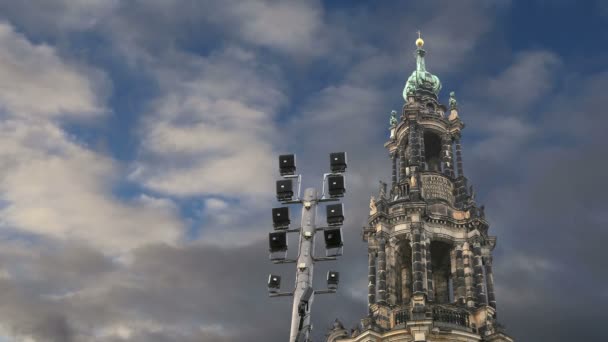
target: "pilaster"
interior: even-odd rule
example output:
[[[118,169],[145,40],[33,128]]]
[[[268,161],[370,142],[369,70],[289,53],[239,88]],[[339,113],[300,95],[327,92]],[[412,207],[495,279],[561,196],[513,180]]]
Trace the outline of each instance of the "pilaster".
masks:
[[[391,189],[395,189],[397,182],[397,158],[398,152],[395,152],[390,155],[392,162],[392,180]]]
[[[405,147],[406,146],[402,145],[399,150],[400,156],[400,166],[399,171],[400,177],[400,181],[404,181],[407,179],[406,170],[406,165],[407,161],[406,156]]]
[[[455,297],[458,304],[464,306],[466,303],[466,295],[465,272],[465,268],[463,260],[463,248],[462,244],[457,244],[455,249],[456,259],[456,278],[455,285],[456,293]]]
[[[370,248],[368,251],[368,309],[371,315],[371,307],[376,301],[376,252]]]
[[[465,279],[465,291],[466,301],[467,307],[471,308],[475,308],[474,286],[473,281],[473,272],[472,257],[472,253],[469,248],[469,243],[464,243],[463,248],[464,275]]]
[[[377,302],[382,304],[386,304],[386,242],[384,237],[379,238],[378,259],[378,298]]]
[[[431,247],[430,249],[431,242],[430,238],[426,237],[425,233],[425,249],[426,253],[425,257],[426,265],[427,290],[427,299],[430,301],[434,301],[434,290],[433,277],[432,266]]]
[[[413,295],[421,294],[425,293],[424,289],[425,287],[423,282],[424,278],[423,274],[426,269],[422,261],[422,256],[421,223],[412,223],[412,234],[413,238],[412,245],[413,279]]]
[[[386,298],[389,305],[394,305],[397,303],[396,298],[396,292],[397,266],[395,239],[390,239],[386,247],[387,268],[386,273],[387,278],[386,281],[387,290],[387,294]]]
[[[453,154],[452,144],[452,140],[449,134],[445,133],[442,137],[442,151],[443,173],[450,178],[454,178]]]
[[[462,154],[460,138],[460,134],[457,134],[455,138],[456,154],[456,161],[457,167],[458,177],[464,177],[463,167]]]
[[[489,305],[496,310],[496,302],[494,290],[494,286],[492,266],[492,256],[487,256],[489,257],[484,257],[484,261],[486,277],[486,282],[488,301]]]
[[[473,245],[474,265],[474,280],[476,300],[477,305],[486,305],[486,297],[484,292],[483,277],[483,263],[481,253],[481,248],[480,243],[476,241]]]
[[[427,170],[426,159],[425,154],[424,133],[424,128],[423,126],[419,126],[417,130],[417,133],[420,146],[420,169],[423,170]]]

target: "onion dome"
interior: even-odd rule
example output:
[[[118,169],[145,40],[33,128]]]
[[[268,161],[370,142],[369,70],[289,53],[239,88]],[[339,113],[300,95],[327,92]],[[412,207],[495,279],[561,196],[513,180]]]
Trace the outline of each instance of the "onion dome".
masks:
[[[416,51],[416,69],[407,80],[403,93],[403,97],[407,102],[407,97],[413,95],[420,93],[426,93],[434,95],[436,98],[441,88],[441,83],[438,77],[426,71],[424,58],[426,51],[422,48],[425,42],[419,37],[416,41],[417,50]]]

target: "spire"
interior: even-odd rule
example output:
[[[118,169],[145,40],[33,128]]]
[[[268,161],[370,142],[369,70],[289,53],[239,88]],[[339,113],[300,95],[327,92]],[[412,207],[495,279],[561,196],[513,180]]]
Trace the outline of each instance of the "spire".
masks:
[[[416,45],[419,47],[417,48],[422,48],[423,44],[424,46],[424,41],[421,37],[421,31],[419,30],[417,31],[418,35],[418,39],[416,41]]]
[[[416,41],[417,50],[416,51],[416,58],[417,66],[416,71],[419,72],[426,72],[425,66],[425,62],[424,58],[425,52],[422,48],[424,44],[424,40],[421,37],[421,32],[417,31],[418,35],[418,39]]]
[[[415,43],[417,47],[416,52],[416,68],[408,79],[403,92],[403,97],[407,102],[407,97],[422,92],[437,96],[441,88],[441,83],[438,77],[432,74],[426,70],[424,56],[425,58],[426,51],[422,48],[424,45],[424,41],[420,36],[420,31],[417,32],[419,36]]]

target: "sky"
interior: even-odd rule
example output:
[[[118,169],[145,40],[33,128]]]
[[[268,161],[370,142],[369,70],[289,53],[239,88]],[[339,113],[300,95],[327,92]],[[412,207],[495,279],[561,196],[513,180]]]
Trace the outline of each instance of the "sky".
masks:
[[[38,342],[123,341],[284,341],[288,335],[291,306],[289,298],[267,298],[266,281],[269,273],[282,274],[284,291],[293,283],[294,265],[272,265],[268,259],[267,234],[270,230],[278,154],[295,152],[304,187],[320,187],[330,152],[347,151],[348,159],[344,256],[337,261],[317,265],[315,285],[322,289],[327,269],[341,271],[339,293],[316,298],[312,311],[315,341],[320,341],[336,317],[350,329],[366,314],[367,249],[360,236],[367,219],[369,196],[377,191],[378,180],[390,181],[390,161],[385,149],[390,111],[403,106],[402,89],[414,66],[416,30],[420,30],[425,41],[427,69],[443,81],[440,101],[447,105],[449,91],[456,91],[460,117],[465,123],[462,140],[465,171],[498,241],[493,257],[498,318],[517,341],[606,341],[608,334],[601,323],[608,300],[608,276],[605,259],[608,230],[606,135],[605,92],[608,86],[608,6],[606,1],[332,1],[84,0],[16,1],[0,0],[0,341]]]

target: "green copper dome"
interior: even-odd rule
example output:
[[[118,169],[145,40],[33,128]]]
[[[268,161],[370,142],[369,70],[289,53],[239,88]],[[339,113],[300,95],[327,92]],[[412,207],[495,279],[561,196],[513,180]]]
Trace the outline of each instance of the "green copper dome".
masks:
[[[416,51],[417,66],[415,72],[414,70],[407,81],[403,92],[403,96],[406,101],[408,96],[421,92],[431,93],[437,96],[442,86],[438,77],[426,71],[424,57],[426,52],[422,48],[423,43],[420,38],[417,42],[418,47]]]

